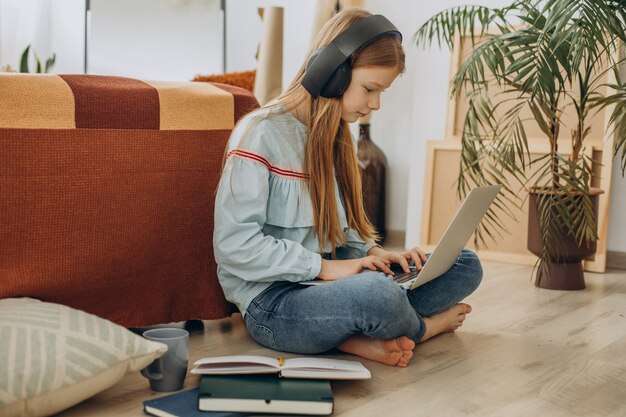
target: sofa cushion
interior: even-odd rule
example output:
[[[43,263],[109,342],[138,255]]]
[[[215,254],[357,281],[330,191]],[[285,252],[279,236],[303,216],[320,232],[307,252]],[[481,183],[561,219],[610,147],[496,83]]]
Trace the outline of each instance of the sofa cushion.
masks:
[[[167,350],[165,345],[147,340],[114,323],[84,312],[57,304],[43,302],[28,298],[0,299],[0,416],[44,416],[53,414],[76,404],[116,383],[128,372],[137,371],[145,367]]]

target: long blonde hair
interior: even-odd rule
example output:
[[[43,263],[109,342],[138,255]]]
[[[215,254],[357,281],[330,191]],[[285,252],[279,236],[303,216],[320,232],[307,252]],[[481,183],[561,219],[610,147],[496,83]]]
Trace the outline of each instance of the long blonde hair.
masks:
[[[278,97],[278,105],[284,106],[291,112],[304,101],[309,111],[305,112],[303,121],[308,129],[308,137],[304,153],[303,168],[308,177],[307,185],[310,194],[315,222],[314,227],[322,250],[325,242],[330,242],[334,254],[335,246],[341,246],[345,241],[339,218],[337,202],[335,196],[333,173],[335,174],[345,209],[348,226],[355,231],[367,242],[373,242],[377,237],[376,231],[367,217],[363,206],[362,183],[354,146],[347,122],[341,119],[341,98],[319,98],[314,100],[301,84],[308,60],[312,52],[329,44],[334,38],[356,22],[371,16],[370,12],[360,9],[349,9],[339,13],[327,22],[320,31],[306,60],[285,92]],[[354,53],[351,58],[352,68],[364,66],[394,67],[400,73],[404,72],[405,56],[399,41],[394,36],[381,36]]]

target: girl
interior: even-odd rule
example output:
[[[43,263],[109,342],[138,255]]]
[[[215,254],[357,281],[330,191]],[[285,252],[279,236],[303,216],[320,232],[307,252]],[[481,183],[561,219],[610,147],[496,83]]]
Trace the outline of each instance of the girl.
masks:
[[[390,279],[392,262],[398,264],[407,272],[411,260],[419,269],[427,257],[418,247],[402,252],[389,252],[374,244],[376,233],[364,213],[360,177],[355,150],[348,125],[380,107],[380,96],[404,70],[404,54],[399,31],[382,16],[374,16],[363,10],[353,9],[336,14],[322,29],[315,42],[316,46],[287,90],[274,102],[245,116],[233,131],[229,143],[227,157],[216,198],[214,244],[219,279],[227,299],[237,305],[253,338],[264,346],[281,351],[315,354],[334,348],[389,365],[408,366],[415,345],[445,331],[452,331],[460,327],[472,307],[458,302],[477,289],[482,276],[480,263],[473,252],[464,250],[449,271],[437,279],[408,292]],[[311,286],[298,284],[316,278],[332,282],[325,285]]]

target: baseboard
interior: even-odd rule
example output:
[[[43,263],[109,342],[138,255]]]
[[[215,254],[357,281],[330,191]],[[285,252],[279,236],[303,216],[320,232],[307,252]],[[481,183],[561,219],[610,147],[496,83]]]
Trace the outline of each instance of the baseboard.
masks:
[[[626,269],[626,252],[607,251],[607,259],[606,264],[607,268],[616,269]]]

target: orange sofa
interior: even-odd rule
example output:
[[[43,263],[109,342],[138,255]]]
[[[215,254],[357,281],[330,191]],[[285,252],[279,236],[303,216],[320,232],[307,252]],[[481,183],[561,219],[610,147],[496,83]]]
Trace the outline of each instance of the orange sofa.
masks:
[[[120,77],[84,75],[36,75],[0,73],[0,298],[27,296],[84,310],[127,327],[135,327],[193,319],[217,319],[231,314],[235,309],[225,300],[217,279],[212,247],[214,197],[226,142],[235,122],[258,105],[251,93],[240,88],[220,84],[200,83],[149,82]]]

